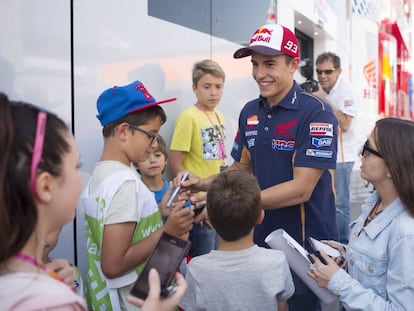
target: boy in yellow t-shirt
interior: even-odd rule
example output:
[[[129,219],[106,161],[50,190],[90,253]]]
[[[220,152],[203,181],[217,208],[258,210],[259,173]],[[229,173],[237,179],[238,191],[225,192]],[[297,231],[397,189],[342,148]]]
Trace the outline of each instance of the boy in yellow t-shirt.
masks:
[[[226,160],[224,118],[223,114],[215,108],[220,102],[223,93],[225,74],[223,70],[217,62],[207,59],[194,64],[192,74],[192,87],[197,99],[196,103],[185,110],[176,118],[174,132],[171,143],[169,159],[172,176],[183,170],[188,170],[203,178],[219,173],[225,166]],[[192,245],[189,254],[192,257],[207,253],[217,248],[218,239],[214,229],[196,223],[190,233],[190,238]]]

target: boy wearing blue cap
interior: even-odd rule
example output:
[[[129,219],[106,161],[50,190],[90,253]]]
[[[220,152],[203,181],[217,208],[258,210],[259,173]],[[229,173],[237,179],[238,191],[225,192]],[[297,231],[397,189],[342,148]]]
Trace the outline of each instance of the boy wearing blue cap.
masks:
[[[98,119],[103,127],[104,145],[101,157],[93,171],[82,197],[86,223],[88,269],[85,280],[86,297],[90,310],[137,310],[127,302],[130,285],[135,281],[147,257],[163,231],[176,235],[183,235],[192,228],[193,216],[191,209],[182,208],[186,198],[176,200],[167,222],[163,225],[159,209],[153,195],[142,182],[132,163],[144,161],[152,149],[157,147],[157,133],[166,120],[166,115],[160,104],[175,100],[175,98],[157,102],[141,82],[136,81],[128,85],[110,88],[104,91],[97,100]],[[159,204],[165,204],[166,198]]]

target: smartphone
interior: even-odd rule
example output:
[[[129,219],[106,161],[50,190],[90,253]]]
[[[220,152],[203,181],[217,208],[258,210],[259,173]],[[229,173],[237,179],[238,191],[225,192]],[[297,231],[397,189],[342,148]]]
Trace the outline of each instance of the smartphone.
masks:
[[[169,234],[164,232],[161,236],[148,258],[143,268],[130,292],[132,295],[144,300],[146,299],[149,291],[148,276],[150,269],[155,268],[159,273],[161,284],[161,292],[160,296],[163,298],[168,297],[170,293],[174,290],[174,286],[171,285],[171,282],[182,261],[187,254],[191,245],[191,242]]]
[[[167,207],[171,207],[172,203],[179,192],[180,191],[182,182],[186,180],[188,178],[189,174],[188,172],[185,172],[182,176],[179,186],[174,189],[169,199],[166,204]]]
[[[341,256],[341,253],[336,249],[332,247],[327,244],[323,243],[318,240],[311,237],[309,237],[309,242],[315,253],[319,253],[320,250],[323,250],[325,253],[334,258]]]
[[[203,205],[197,206],[193,209],[194,215],[195,216],[199,215],[204,209],[206,206],[204,203]]]

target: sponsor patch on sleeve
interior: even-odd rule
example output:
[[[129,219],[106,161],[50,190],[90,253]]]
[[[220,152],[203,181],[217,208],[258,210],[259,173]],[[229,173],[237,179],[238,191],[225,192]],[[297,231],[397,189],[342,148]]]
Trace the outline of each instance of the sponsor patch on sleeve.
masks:
[[[248,148],[251,148],[255,146],[255,138],[250,138],[252,139],[247,140]]]
[[[328,158],[332,158],[333,154],[333,151],[325,150],[311,149],[307,149],[306,151],[306,155],[311,157]]]
[[[309,127],[311,136],[328,136],[332,137],[333,135],[333,124],[327,123],[310,123]]]
[[[258,116],[257,115],[253,115],[249,117],[248,116],[247,123],[247,127],[250,128],[254,127],[259,124]]]
[[[312,142],[312,145],[317,147],[318,148],[323,147],[327,147],[331,146],[332,142],[332,138],[328,137],[322,137],[320,138],[314,137],[311,138]]]

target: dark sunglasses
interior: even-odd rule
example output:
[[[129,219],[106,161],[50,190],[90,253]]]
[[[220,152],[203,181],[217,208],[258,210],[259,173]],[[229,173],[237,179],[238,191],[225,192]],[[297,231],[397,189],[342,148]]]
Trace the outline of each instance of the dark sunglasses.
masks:
[[[150,140],[150,145],[153,145],[157,138],[157,134],[152,133],[135,126],[135,125],[128,123],[129,126],[133,129],[140,132],[145,134]]]
[[[334,73],[337,70],[335,69],[330,69],[322,70],[316,69],[316,73],[319,75],[323,75],[321,74],[323,73],[327,75],[330,75]]]
[[[364,145],[361,152],[361,156],[364,156],[365,152],[368,152],[378,157],[383,158],[381,154],[377,151],[373,149],[370,147],[369,146],[369,141],[367,140]]]

